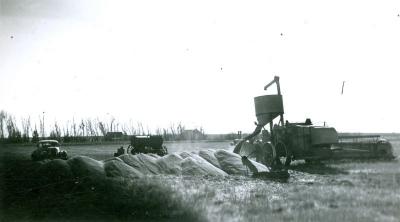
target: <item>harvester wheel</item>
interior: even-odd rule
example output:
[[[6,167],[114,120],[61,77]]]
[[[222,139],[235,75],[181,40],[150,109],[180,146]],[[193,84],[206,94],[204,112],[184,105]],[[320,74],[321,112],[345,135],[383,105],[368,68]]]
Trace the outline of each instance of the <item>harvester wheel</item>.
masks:
[[[269,167],[273,167],[276,157],[276,151],[274,145],[268,142],[263,144],[261,150],[260,148],[260,152],[256,152],[258,153],[256,160],[258,162],[260,162],[265,165]]]
[[[289,166],[291,162],[292,158],[292,154],[288,148],[283,142],[279,141],[275,146],[277,154],[276,157],[276,163],[277,165],[281,165],[284,164],[285,166]]]

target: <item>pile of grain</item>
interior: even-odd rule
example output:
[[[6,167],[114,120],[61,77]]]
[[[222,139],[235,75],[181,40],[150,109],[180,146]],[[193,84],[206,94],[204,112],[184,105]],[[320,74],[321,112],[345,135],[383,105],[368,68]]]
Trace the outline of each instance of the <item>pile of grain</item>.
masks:
[[[139,178],[148,175],[158,175],[162,174],[192,176],[209,176],[224,177],[230,175],[249,175],[249,171],[243,164],[240,156],[234,153],[223,150],[213,150],[209,149],[190,153],[186,152],[169,154],[162,157],[150,154],[139,154],[135,155],[127,154],[101,161],[98,161],[85,156],[76,156],[66,161],[60,160],[55,160],[44,163],[41,169],[44,175],[50,172],[57,172],[56,176],[75,177],[112,177]],[[266,172],[269,170],[263,165],[253,161],[259,172]]]

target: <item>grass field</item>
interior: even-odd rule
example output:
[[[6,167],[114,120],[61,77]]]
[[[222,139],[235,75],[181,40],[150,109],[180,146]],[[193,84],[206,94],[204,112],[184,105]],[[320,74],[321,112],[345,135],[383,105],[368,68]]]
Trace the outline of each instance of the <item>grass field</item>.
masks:
[[[9,179],[7,173],[18,171],[20,182],[3,180],[1,185],[2,209],[7,210],[6,214],[11,216],[18,214],[23,216],[17,218],[22,221],[34,219],[41,220],[79,220],[86,221],[103,219],[110,220],[167,220],[175,221],[179,218],[183,220],[228,221],[400,221],[400,164],[398,160],[388,161],[375,160],[371,161],[343,161],[327,162],[317,165],[307,165],[300,161],[292,165],[289,172],[291,176],[288,181],[273,181],[234,176],[223,178],[184,177],[180,176],[159,176],[147,178],[145,182],[139,182],[145,187],[149,188],[154,194],[138,195],[137,189],[144,189],[144,193],[150,193],[146,188],[134,186],[128,181],[118,182],[119,185],[110,190],[130,188],[126,190],[125,202],[109,202],[119,206],[126,206],[127,210],[115,213],[110,204],[100,204],[94,201],[113,199],[114,192],[103,192],[98,196],[91,196],[89,200],[75,199],[71,200],[63,207],[72,207],[75,211],[59,212],[52,210],[51,217],[47,217],[45,212],[39,213],[34,217],[38,210],[34,210],[36,204],[41,201],[37,195],[33,197],[30,191],[27,196],[18,193],[31,186],[23,181],[25,176],[30,174],[30,168],[35,168],[35,164],[29,161],[29,154],[35,148],[27,147],[9,146],[1,148],[1,176],[5,179]],[[98,146],[77,146],[65,147],[70,155],[86,155],[96,159],[104,159],[110,157],[119,146],[115,145],[105,147]],[[207,148],[230,149],[228,141],[217,143],[190,143],[166,144],[171,152],[189,151]],[[150,203],[155,213],[168,215],[164,217],[129,216],[124,214],[131,212],[132,208],[142,208],[133,200],[127,201],[130,197],[146,204]],[[400,155],[400,138],[391,138],[396,157]],[[102,209],[101,215],[109,215],[106,217],[93,217],[96,211],[88,207],[87,203],[94,205],[96,209]],[[179,217],[172,217],[165,212],[180,210]],[[88,213],[77,210],[81,205]],[[155,189],[156,185],[161,185],[162,189]],[[44,198],[52,197],[42,193]]]

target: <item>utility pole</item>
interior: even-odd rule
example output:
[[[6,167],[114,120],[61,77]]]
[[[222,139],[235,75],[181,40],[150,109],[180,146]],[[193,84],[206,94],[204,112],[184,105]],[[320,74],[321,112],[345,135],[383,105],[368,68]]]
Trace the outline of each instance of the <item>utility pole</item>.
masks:
[[[346,81],[343,81],[342,86],[341,95],[343,95],[344,88],[345,82]]]

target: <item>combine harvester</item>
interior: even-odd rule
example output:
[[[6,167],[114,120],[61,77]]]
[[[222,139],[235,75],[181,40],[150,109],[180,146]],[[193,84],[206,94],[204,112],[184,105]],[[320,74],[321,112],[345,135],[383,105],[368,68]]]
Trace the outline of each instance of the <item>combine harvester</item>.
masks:
[[[379,135],[344,136],[340,137],[335,128],[331,127],[313,125],[309,118],[304,122],[291,123],[288,121],[284,121],[284,112],[282,96],[280,90],[279,77],[275,76],[274,80],[264,87],[265,90],[275,83],[277,87],[277,94],[259,96],[254,98],[257,121],[255,131],[236,144],[233,152],[241,155],[244,161],[248,158],[253,158],[257,161],[273,169],[281,169],[285,166],[289,166],[292,160],[303,160],[309,162],[333,159],[374,158],[385,158],[390,159],[394,158],[391,144],[386,139],[380,139]],[[274,124],[275,118],[279,118],[279,122]],[[269,131],[263,127],[269,124]],[[262,139],[256,139],[261,132]]]

